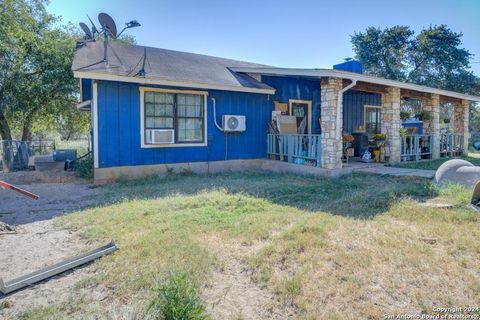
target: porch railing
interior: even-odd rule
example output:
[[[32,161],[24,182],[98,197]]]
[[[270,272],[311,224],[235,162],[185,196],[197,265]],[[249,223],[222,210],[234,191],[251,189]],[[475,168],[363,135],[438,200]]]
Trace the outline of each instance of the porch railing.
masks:
[[[429,159],[433,159],[434,139],[432,135],[406,135],[401,138],[401,161],[417,161]]]
[[[290,163],[309,165],[319,167],[321,166],[321,156],[322,152],[321,139],[321,135],[315,134],[268,134],[267,147],[268,155],[276,160],[286,161]]]
[[[441,134],[439,144],[440,142],[440,155],[446,157],[461,155],[464,153],[464,136],[459,134],[448,133],[450,134]]]

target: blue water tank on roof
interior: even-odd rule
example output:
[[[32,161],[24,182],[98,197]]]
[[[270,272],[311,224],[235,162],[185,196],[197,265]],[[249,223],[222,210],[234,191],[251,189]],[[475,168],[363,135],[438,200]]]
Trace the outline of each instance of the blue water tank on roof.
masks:
[[[349,60],[342,63],[334,65],[333,68],[335,70],[345,71],[359,73],[363,73],[363,67],[362,63],[356,60]]]

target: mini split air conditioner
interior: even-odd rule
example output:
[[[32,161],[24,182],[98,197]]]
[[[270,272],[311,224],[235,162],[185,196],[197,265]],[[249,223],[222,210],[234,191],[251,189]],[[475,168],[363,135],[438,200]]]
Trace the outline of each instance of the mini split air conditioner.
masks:
[[[146,135],[145,139],[147,144],[173,144],[174,142],[174,130],[172,129],[147,129],[146,131]]]
[[[227,132],[242,132],[246,130],[246,118],[245,116],[237,115],[223,115],[222,120],[222,126],[224,131]]]

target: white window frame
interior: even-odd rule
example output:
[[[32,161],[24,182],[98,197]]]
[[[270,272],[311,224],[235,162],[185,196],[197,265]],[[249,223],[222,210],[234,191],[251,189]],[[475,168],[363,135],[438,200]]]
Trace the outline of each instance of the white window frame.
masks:
[[[208,145],[207,118],[208,92],[204,91],[182,90],[169,89],[146,87],[140,87],[140,128],[141,148],[158,148],[181,147],[202,147]],[[145,144],[145,109],[144,102],[145,92],[159,92],[163,93],[184,94],[190,94],[203,95],[204,99],[204,141],[199,143],[184,143],[162,144]]]
[[[303,104],[307,104],[307,110],[308,114],[307,118],[308,124],[308,134],[311,134],[312,132],[312,101],[310,100],[303,100],[289,99],[289,114],[292,115],[292,108],[294,103]]]

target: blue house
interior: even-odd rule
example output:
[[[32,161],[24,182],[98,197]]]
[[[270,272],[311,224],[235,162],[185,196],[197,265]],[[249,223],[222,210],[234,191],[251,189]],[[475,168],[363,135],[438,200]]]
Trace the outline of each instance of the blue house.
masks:
[[[81,101],[79,109],[91,111],[95,181],[99,183],[126,177],[139,177],[173,171],[214,172],[230,170],[264,169],[288,171],[298,169],[300,165],[319,172],[332,172],[341,168],[346,146],[359,155],[369,148],[374,134],[383,133],[387,139],[383,149],[384,161],[395,162],[427,157],[434,159],[442,155],[440,109],[442,102],[454,105],[455,116],[452,120],[454,129],[449,148],[455,148],[455,144],[468,145],[468,108],[470,101],[480,101],[479,97],[364,75],[358,61],[348,61],[331,69],[287,69],[191,53],[116,43],[109,43],[106,53],[102,42],[87,42],[76,50],[72,68],[75,77],[81,79]],[[404,97],[420,99],[424,110],[432,114],[421,135],[413,133],[406,137],[400,135],[400,108]],[[355,136],[354,145],[347,145],[342,141],[345,133]]]

